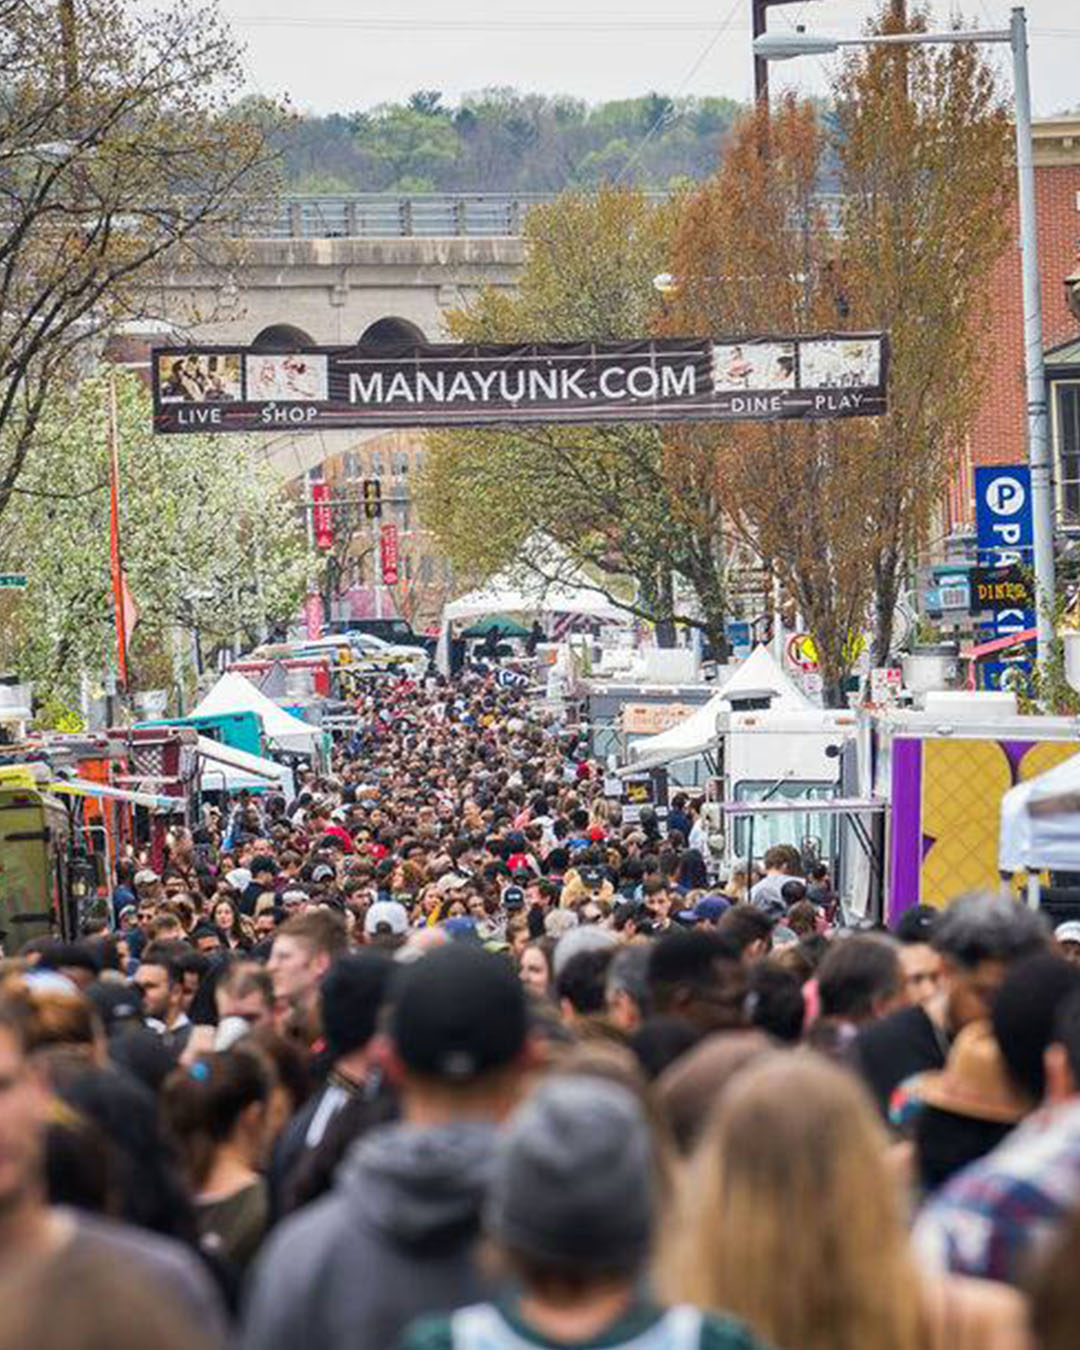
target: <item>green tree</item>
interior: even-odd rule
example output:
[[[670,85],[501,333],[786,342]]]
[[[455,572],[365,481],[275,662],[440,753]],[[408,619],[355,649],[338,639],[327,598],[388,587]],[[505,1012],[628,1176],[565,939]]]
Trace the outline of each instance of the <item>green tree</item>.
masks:
[[[319,564],[310,552],[299,513],[253,445],[231,437],[186,436],[180,443],[153,435],[149,397],[136,378],[117,375],[121,545],[126,577],[140,616],[133,635],[134,683],[138,685],[140,667],[153,668],[155,655],[168,650],[174,631],[198,632],[208,655],[240,634],[252,642],[262,629],[293,617]],[[5,570],[25,571],[30,581],[25,595],[9,608],[0,636],[7,662],[36,684],[39,695],[77,699],[81,672],[96,676],[113,664],[115,649],[110,571],[109,481],[109,376],[103,373],[49,399],[37,429],[35,448],[7,519],[0,555]]]
[[[438,185],[442,171],[452,164],[456,153],[456,137],[448,114],[432,111],[421,111],[409,106],[385,104],[376,108],[362,123],[359,130],[365,141],[365,149],[373,164],[380,187],[413,191],[431,190]]]
[[[34,430],[54,386],[75,377],[115,325],[152,314],[158,271],[183,248],[196,248],[209,237],[229,236],[246,194],[264,192],[271,155],[267,142],[268,107],[230,108],[241,76],[237,52],[215,9],[179,2],[154,11],[119,0],[0,0],[0,181],[4,221],[0,252],[0,515],[8,509],[36,438]]]
[[[539,426],[433,434],[419,493],[422,517],[462,574],[482,578],[517,560],[548,576],[551,563],[543,550],[530,551],[538,536],[556,541],[561,557],[587,570],[599,590],[631,612],[666,626],[674,617],[699,625],[723,651],[724,594],[720,520],[713,463],[690,455],[671,458],[656,427],[627,425],[598,427]],[[526,225],[528,262],[515,295],[489,290],[449,320],[453,336],[464,341],[614,340],[649,333],[659,301],[651,281],[665,265],[676,205],[651,203],[640,190],[607,188],[592,196],[569,194],[530,211]],[[677,613],[674,598],[678,577],[698,600],[696,606]]]

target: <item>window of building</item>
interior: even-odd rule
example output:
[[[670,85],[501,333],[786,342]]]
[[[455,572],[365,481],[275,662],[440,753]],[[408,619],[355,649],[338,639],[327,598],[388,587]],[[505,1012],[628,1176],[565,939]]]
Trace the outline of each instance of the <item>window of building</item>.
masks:
[[[1053,405],[1054,411],[1053,428],[1057,462],[1058,508],[1060,516],[1067,523],[1080,521],[1080,380],[1055,382]]]

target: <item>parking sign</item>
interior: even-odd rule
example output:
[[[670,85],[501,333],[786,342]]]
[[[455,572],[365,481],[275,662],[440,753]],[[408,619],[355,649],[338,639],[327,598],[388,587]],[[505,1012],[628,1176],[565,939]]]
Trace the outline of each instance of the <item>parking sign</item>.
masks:
[[[1033,530],[1030,468],[1025,465],[977,467],[974,471],[978,559],[981,566],[994,568],[1018,564],[1032,566]],[[996,638],[1035,627],[1035,611],[1027,608],[1005,607],[994,613],[993,633]]]
[[[1026,466],[988,466],[975,468],[975,484],[977,543],[981,562],[989,566],[999,566],[1014,562],[1030,562],[1030,551],[1033,545],[1030,469]],[[982,557],[983,552],[993,556]]]

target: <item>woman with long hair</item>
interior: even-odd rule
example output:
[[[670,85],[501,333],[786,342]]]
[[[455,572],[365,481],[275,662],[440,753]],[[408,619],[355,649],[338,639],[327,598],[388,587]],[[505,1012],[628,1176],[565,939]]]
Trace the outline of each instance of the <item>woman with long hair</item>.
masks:
[[[1015,1350],[1026,1345],[1023,1302],[1013,1291],[972,1281],[926,1277],[915,1267],[906,1230],[903,1187],[888,1160],[889,1140],[863,1088],[849,1072],[809,1052],[778,1053],[744,1069],[729,1085],[711,1118],[683,1181],[680,1212],[661,1260],[664,1296],[735,1314],[779,1350]]]
[[[229,950],[248,950],[252,944],[235,900],[229,896],[221,895],[214,902],[210,917],[213,924],[221,935],[224,946]]]
[[[208,1253],[224,1261],[235,1273],[242,1273],[254,1257],[269,1225],[269,1194],[260,1169],[265,1165],[272,1132],[269,1119],[274,1083],[267,1060],[257,1052],[240,1047],[220,1053],[201,1055],[185,1067],[178,1068],[165,1083],[162,1099],[163,1122],[182,1159],[195,1201],[201,1244]]]

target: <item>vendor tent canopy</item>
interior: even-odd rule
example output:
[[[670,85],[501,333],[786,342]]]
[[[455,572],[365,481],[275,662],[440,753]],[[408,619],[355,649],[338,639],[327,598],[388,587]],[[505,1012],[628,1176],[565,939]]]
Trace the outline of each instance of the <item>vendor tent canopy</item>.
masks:
[[[772,695],[769,708],[796,711],[812,708],[811,701],[795,686],[766,646],[758,646],[719,686],[711,698],[687,717],[666,731],[636,741],[628,751],[634,769],[657,766],[683,759],[693,758],[706,752],[715,743],[717,716],[732,710],[732,699],[743,693],[747,695],[767,692]]]
[[[271,700],[242,675],[235,672],[226,672],[192,712],[191,717],[212,717],[242,712],[255,712],[260,716],[266,736],[277,748],[303,754],[316,754],[321,733],[313,725],[293,716]]]
[[[553,614],[582,616],[601,622],[628,622],[628,615],[599,592],[584,573],[565,564],[559,557],[554,545],[549,542],[541,546],[545,565],[552,564],[549,575],[558,574],[558,580],[549,581],[521,566],[512,567],[492,578],[484,586],[448,603],[443,609],[440,635],[435,657],[436,667],[445,674],[449,671],[449,650],[450,630],[453,623],[496,614],[529,615]],[[526,556],[538,556],[527,545]]]
[[[506,614],[493,614],[484,617],[475,622],[460,635],[467,639],[484,639],[491,630],[497,628],[500,639],[524,639],[529,637],[531,630]]]
[[[480,588],[447,604],[442,615],[443,629],[452,622],[499,614],[570,614],[587,616],[600,621],[626,622],[629,615],[607,599],[555,541],[542,535],[535,535],[525,542],[520,557],[530,560],[538,570],[534,570],[524,561],[516,562],[492,578]]]
[[[1076,754],[1050,770],[1009,790],[1002,799],[1000,810],[999,867],[1004,872],[1053,870],[1073,872],[1080,871],[1080,754]]]

